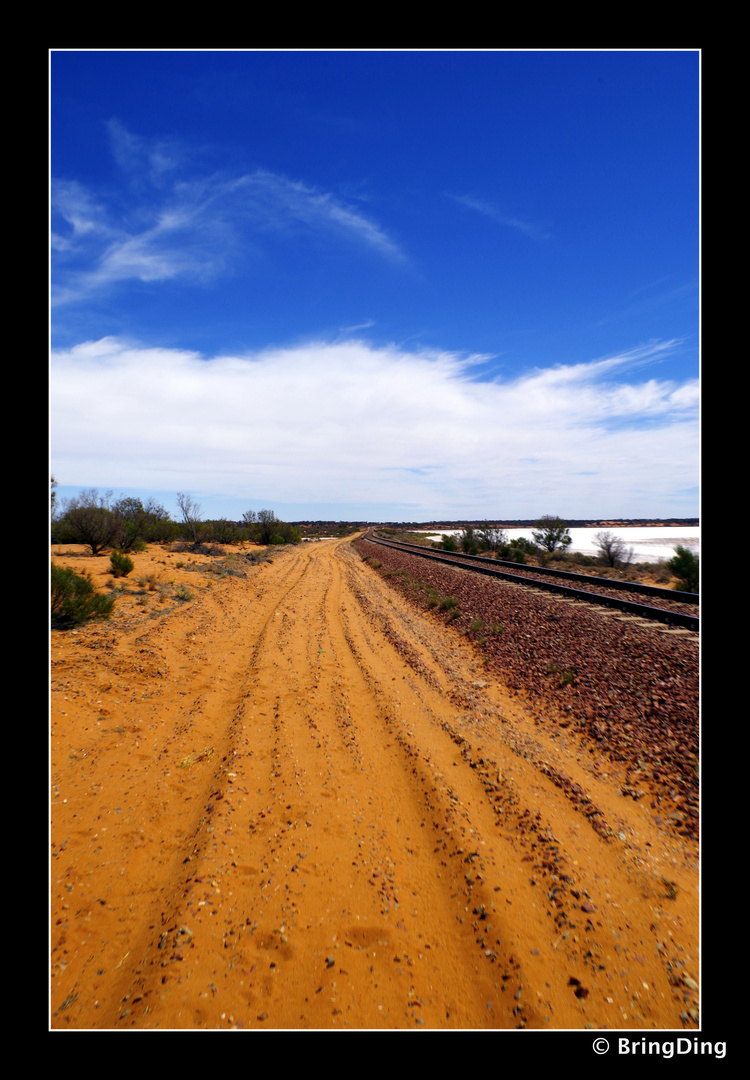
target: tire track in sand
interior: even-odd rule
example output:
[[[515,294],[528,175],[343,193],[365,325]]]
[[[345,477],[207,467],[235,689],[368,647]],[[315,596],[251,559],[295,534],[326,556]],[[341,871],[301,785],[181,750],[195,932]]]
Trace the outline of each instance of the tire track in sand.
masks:
[[[254,647],[242,703],[233,722],[233,748],[208,797],[212,824],[190,861],[198,865],[141,968],[149,973],[124,995],[117,1025],[208,1027],[220,1022],[285,1027],[352,1027],[516,1025],[523,1021],[521,1004],[503,990],[518,965],[496,944],[491,962],[504,963],[500,974],[487,957],[480,958],[472,926],[493,901],[469,903],[472,889],[482,891],[471,870],[477,853],[434,844],[433,832],[450,827],[455,810],[451,796],[441,801],[432,776],[424,776],[400,730],[401,689],[392,689],[399,658],[387,659],[383,674],[374,663],[373,643],[360,634],[360,655],[355,662],[340,620],[350,606],[349,639],[360,615],[340,569],[322,546],[311,550],[315,572],[300,575],[270,613]]]
[[[177,607],[155,623],[115,632],[93,625],[81,629],[79,655],[71,662],[69,638],[63,659],[52,662],[66,673],[59,692],[52,694],[52,1026],[110,1027],[132,1007],[133,965],[149,950],[169,899],[184,881],[183,865],[207,824],[210,796],[215,787],[211,765],[231,753],[231,718],[241,702],[248,661],[248,642],[261,637],[268,606],[306,570],[307,562],[282,558],[260,568],[250,581],[241,580],[204,594],[197,603]],[[196,767],[179,767],[195,757]],[[69,752],[72,724],[75,752]]]

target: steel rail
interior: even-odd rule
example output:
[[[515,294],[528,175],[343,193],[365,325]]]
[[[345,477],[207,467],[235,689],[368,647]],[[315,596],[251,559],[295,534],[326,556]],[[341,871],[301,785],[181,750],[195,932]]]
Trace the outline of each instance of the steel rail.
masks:
[[[506,567],[525,574],[556,577],[589,585],[596,585],[615,590],[629,591],[661,598],[669,601],[699,606],[699,594],[640,584],[620,579],[603,578],[555,568],[540,567],[460,552],[450,553],[454,558],[488,564],[494,567]],[[425,549],[419,545],[410,544],[404,541],[389,541],[406,549],[418,552]]]
[[[461,554],[451,556],[438,554],[415,545],[382,539],[369,532],[362,538],[374,543],[465,570],[553,592],[570,598],[617,609],[636,616],[699,632],[699,618],[685,613],[659,608],[582,589],[577,589],[551,581],[498,569],[496,560]],[[660,590],[662,594],[667,592],[669,600],[690,597],[688,602],[695,603],[694,594]],[[580,581],[587,580],[585,575],[573,575]],[[609,579],[592,579],[599,582],[610,584]],[[542,568],[533,568],[540,573],[546,573]],[[504,563],[500,565],[514,565],[518,570],[518,564]]]

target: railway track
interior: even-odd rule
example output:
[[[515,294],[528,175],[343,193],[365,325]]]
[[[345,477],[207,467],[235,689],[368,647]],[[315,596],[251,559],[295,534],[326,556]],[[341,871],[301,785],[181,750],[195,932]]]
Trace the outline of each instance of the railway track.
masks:
[[[635,616],[698,632],[700,620],[696,610],[699,604],[698,594],[684,592],[605,578],[595,578],[569,571],[527,566],[464,553],[452,554],[429,551],[421,546],[380,538],[371,530],[363,537],[370,542],[404,551],[417,556],[468,570],[472,572],[554,592],[573,599],[617,609]],[[617,595],[625,592],[644,596],[659,602],[651,604]]]

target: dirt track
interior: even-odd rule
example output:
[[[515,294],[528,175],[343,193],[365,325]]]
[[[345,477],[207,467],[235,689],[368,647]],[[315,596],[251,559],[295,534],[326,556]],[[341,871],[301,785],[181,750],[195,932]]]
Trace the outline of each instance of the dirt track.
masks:
[[[133,605],[108,622],[52,635],[51,760],[51,1027],[56,1028],[694,1028],[697,1015],[698,943],[697,846],[658,828],[645,803],[623,798],[615,766],[593,761],[566,730],[535,726],[521,694],[510,694],[488,674],[471,645],[433,615],[414,610],[364,563],[348,541],[331,541],[288,549],[270,563],[212,585],[193,572],[195,598],[151,619]],[[62,565],[97,567],[102,583],[108,561],[57,556]],[[592,827],[591,804],[615,831],[609,839]],[[579,787],[576,799],[553,781],[562,774]]]

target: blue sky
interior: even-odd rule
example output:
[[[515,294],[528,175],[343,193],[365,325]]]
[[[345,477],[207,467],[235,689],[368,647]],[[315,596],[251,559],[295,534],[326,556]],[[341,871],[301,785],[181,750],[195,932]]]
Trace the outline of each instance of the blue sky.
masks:
[[[53,51],[51,57],[50,467],[63,497],[88,488],[155,497],[174,513],[176,491],[190,492],[207,517],[240,517],[244,510],[271,507],[280,517],[391,520],[468,518],[697,516],[699,509],[699,246],[700,54],[695,51],[401,51],[153,52]]]

